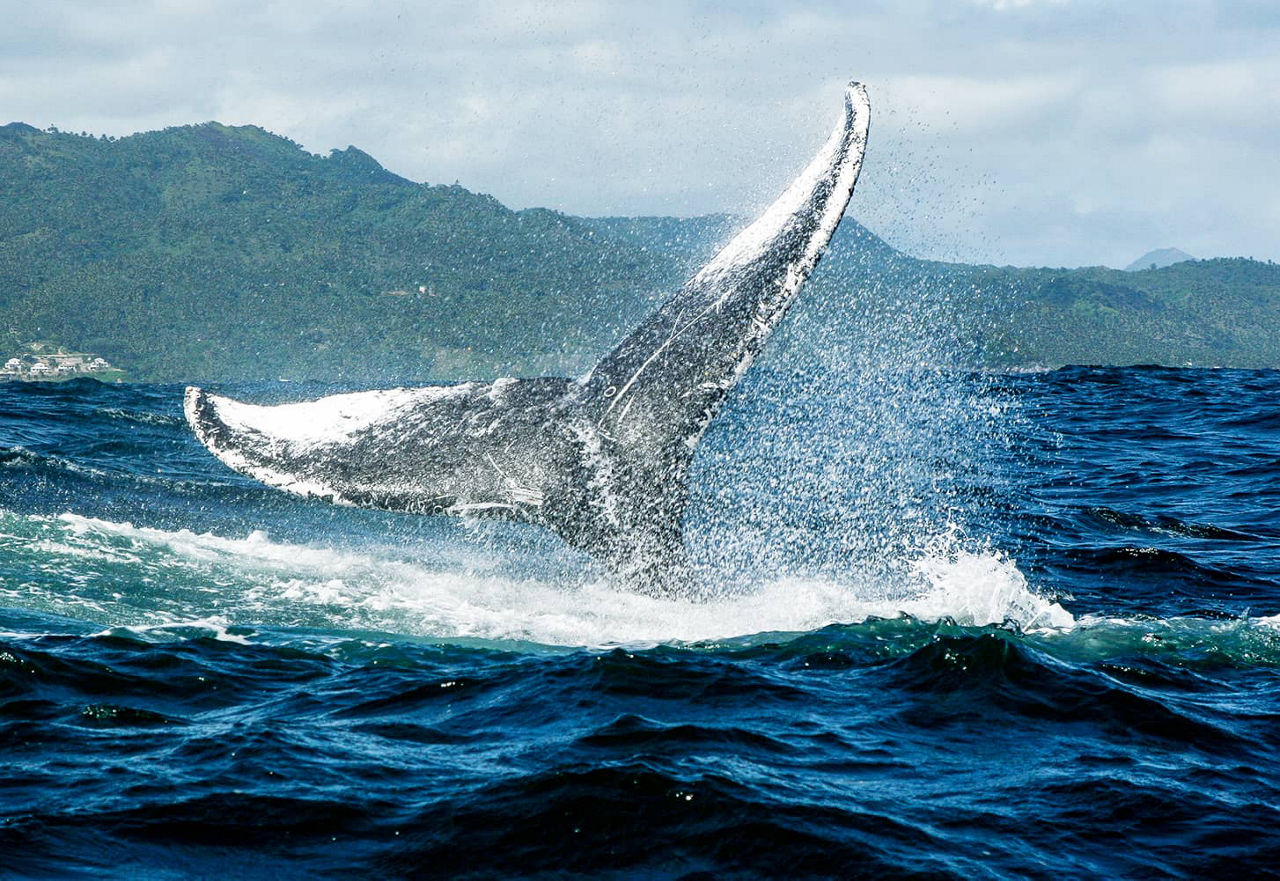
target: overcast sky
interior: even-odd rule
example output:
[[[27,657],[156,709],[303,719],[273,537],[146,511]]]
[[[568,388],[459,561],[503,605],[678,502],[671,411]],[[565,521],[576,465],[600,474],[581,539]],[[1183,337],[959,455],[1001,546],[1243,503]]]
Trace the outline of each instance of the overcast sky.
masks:
[[[871,144],[852,213],[894,245],[920,256],[1033,265],[1124,265],[1152,247],[1178,246],[1198,257],[1241,255],[1280,260],[1280,1],[898,0],[891,2],[397,2],[393,0],[92,0],[0,0],[0,118],[113,135],[208,120],[262,125],[320,153],[353,143],[402,176],[490,193],[511,207],[545,206],[576,214],[750,213],[769,201],[818,146],[836,116],[844,80],[867,82],[873,103]]]

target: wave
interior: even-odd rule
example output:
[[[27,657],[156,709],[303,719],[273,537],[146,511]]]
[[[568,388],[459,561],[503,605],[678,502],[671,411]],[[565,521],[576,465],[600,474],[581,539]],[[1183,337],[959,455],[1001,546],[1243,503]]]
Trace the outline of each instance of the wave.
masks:
[[[1071,664],[1121,658],[1116,675],[1129,675],[1147,657],[1189,668],[1280,666],[1280,615],[1210,618],[1075,614],[1035,590],[1014,562],[998,552],[955,551],[943,540],[903,566],[903,580],[893,584],[781,577],[751,585],[681,597],[641,595],[571,562],[559,573],[516,577],[509,559],[489,548],[446,542],[417,549],[417,557],[396,546],[360,548],[279,542],[258,531],[239,537],[148,527],[66,513],[55,516],[0,513],[0,554],[44,576],[17,586],[0,579],[0,597],[25,608],[96,624],[104,635],[127,635],[149,641],[214,639],[232,642],[318,640],[329,645],[403,638],[525,650],[667,646],[734,652],[765,645],[792,644],[795,652],[812,652],[814,641],[862,642],[896,656],[949,637],[1007,633]]]
[[[1238,530],[1223,528],[1210,523],[1199,523],[1165,515],[1150,516],[1117,510],[1102,506],[1083,508],[1080,513],[1085,517],[1096,521],[1103,526],[1116,528],[1123,531],[1143,532],[1176,537],[1222,541],[1254,542],[1260,540],[1259,536]]]
[[[516,576],[504,555],[481,546],[443,545],[416,549],[417,558],[398,547],[342,547],[276,542],[259,530],[240,537],[154,528],[67,513],[55,516],[0,513],[0,549],[47,576],[18,590],[5,588],[15,599],[40,600],[46,610],[114,625],[164,627],[180,621],[209,621],[385,632],[441,639],[475,639],[560,646],[644,645],[705,642],[761,634],[799,634],[829,626],[904,615],[920,621],[950,620],[970,627],[1006,623],[1027,630],[1062,628],[1073,624],[1071,613],[1036,594],[1013,562],[998,554],[934,549],[903,566],[903,578],[894,585],[780,577],[754,584],[668,597],[638,594],[597,571],[574,565],[539,576]]]
[[[68,458],[52,454],[45,454],[33,451],[21,446],[0,449],[0,468],[39,471],[43,470],[67,472],[101,478],[110,477],[107,471],[86,465]]]
[[[0,513],[0,550],[12,558],[20,554],[46,578],[17,587],[0,584],[0,593],[26,606],[161,638],[211,637],[243,642],[255,627],[297,627],[329,633],[381,633],[436,640],[474,640],[501,645],[587,647],[677,645],[738,646],[792,639],[826,628],[897,619],[932,639],[924,624],[974,630],[993,626],[1032,636],[1061,655],[1203,653],[1270,665],[1280,659],[1280,616],[1230,619],[1077,616],[1036,592],[1013,561],[997,553],[931,549],[906,565],[904,582],[892,585],[778,577],[746,588],[682,597],[640,595],[602,577],[513,577],[501,555],[476,547],[428,548],[426,561],[390,548],[351,548],[276,542],[260,531],[233,538],[184,530],[172,531],[64,513],[55,517]]]
[[[105,407],[96,409],[95,414],[114,420],[140,425],[184,428],[185,420],[179,415],[138,410],[115,407]]]

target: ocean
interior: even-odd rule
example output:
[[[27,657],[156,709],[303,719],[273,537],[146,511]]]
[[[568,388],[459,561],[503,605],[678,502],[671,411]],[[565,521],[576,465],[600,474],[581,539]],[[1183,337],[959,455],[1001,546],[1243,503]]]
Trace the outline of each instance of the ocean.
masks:
[[[694,471],[686,540],[697,577],[685,596],[644,596],[545,532],[509,523],[384,514],[291,497],[230,472],[202,448],[181,419],[182,387],[71,382],[0,385],[0,878],[411,877],[1155,877],[1276,876],[1280,862],[1280,372],[1141,367],[993,373],[879,362],[842,369],[760,367],[752,371],[706,437]],[[271,382],[220,389],[250,401],[304,400],[335,387]]]

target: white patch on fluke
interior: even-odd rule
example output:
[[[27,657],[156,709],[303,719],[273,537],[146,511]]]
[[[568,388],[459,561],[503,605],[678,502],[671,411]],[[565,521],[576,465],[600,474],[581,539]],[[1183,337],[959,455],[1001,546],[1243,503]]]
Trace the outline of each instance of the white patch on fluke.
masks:
[[[274,405],[254,405],[207,393],[219,419],[233,430],[261,434],[268,440],[286,444],[292,454],[297,454],[328,444],[349,441],[353,435],[383,422],[394,422],[398,412],[406,408],[468,393],[474,386],[473,382],[459,385],[418,388],[400,388],[333,395],[312,401]],[[187,401],[189,421],[193,423],[194,397],[189,390]]]
[[[869,130],[870,108],[865,86],[851,83],[845,94],[845,104],[832,134],[806,168],[768,209],[730,241],[688,283],[694,287],[721,287],[721,296],[685,321],[683,311],[673,324],[669,337],[656,348],[613,396],[600,421],[626,399],[617,421],[624,420],[634,400],[629,393],[639,378],[676,341],[708,315],[719,312],[738,288],[736,276],[750,269],[788,229],[808,217],[808,207],[816,192],[828,188],[817,227],[807,238],[803,253],[789,263],[786,274],[772,295],[775,307],[766,311],[779,316],[789,306],[816,265],[843,216],[857,181]],[[728,390],[738,383],[753,361],[752,345],[744,345],[742,356],[731,373],[712,385]],[[749,338],[755,342],[771,334],[773,322],[756,315]]]
[[[217,418],[233,433],[257,435],[262,449],[273,450],[282,457],[295,456],[350,441],[355,434],[382,425],[395,425],[403,412],[416,406],[468,394],[475,389],[476,382],[456,385],[390,389],[332,395],[311,401],[273,405],[255,405],[204,392]],[[185,415],[201,442],[227,466],[270,486],[296,495],[323,498],[335,504],[349,505],[354,504],[333,487],[317,479],[304,477],[248,458],[240,449],[246,445],[220,443],[197,418],[196,407],[200,389],[188,386],[184,401]]]

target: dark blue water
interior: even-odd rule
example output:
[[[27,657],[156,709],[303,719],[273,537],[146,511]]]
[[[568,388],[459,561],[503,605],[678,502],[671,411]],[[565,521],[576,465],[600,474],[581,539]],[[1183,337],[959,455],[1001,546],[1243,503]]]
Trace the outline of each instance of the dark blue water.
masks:
[[[205,453],[180,421],[180,388],[71,383],[0,386],[0,877],[624,876],[659,877],[1206,877],[1274,875],[1280,851],[1280,372],[1074,368],[1024,376],[862,372],[843,377],[758,371],[709,435],[697,471],[688,537],[701,582],[687,598],[632,595],[596,566],[534,529],[357,511],[289,497],[234,475]],[[277,385],[230,389],[259,401],[322,390]]]

